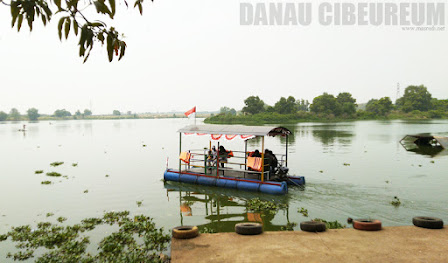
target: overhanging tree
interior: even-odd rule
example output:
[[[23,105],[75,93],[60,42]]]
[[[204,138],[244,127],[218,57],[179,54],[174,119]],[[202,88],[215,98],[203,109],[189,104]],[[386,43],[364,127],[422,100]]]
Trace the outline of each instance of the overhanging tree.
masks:
[[[86,15],[89,10],[95,9],[100,16],[106,16],[111,19],[115,19],[116,9],[116,0],[91,0],[87,1],[73,0],[0,0],[0,4],[10,7],[12,21],[11,25],[20,31],[23,23],[25,19],[31,32],[32,31],[35,20],[40,19],[45,27],[55,14],[59,19],[57,28],[60,40],[64,37],[68,39],[71,30],[79,39],[79,56],[84,58],[84,62],[86,62],[96,41],[106,45],[109,61],[112,62],[115,53],[119,60],[124,56],[127,45],[122,39],[122,35],[112,27],[94,17]],[[143,0],[135,0],[134,7],[138,7],[140,14],[143,12]],[[126,0],[122,0],[127,7],[128,4]]]

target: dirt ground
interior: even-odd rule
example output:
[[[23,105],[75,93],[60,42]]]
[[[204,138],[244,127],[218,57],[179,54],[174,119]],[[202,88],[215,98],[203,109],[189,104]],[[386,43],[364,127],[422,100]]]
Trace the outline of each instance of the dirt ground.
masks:
[[[318,233],[312,233],[300,231],[268,232],[254,236],[245,236],[232,233],[201,234],[196,238],[184,240],[172,239],[171,258],[173,263],[188,262],[268,262],[272,263],[283,262],[448,262],[448,228],[434,230],[421,228],[413,226],[402,226],[398,227],[385,227],[380,231],[363,231],[352,229],[336,229]]]

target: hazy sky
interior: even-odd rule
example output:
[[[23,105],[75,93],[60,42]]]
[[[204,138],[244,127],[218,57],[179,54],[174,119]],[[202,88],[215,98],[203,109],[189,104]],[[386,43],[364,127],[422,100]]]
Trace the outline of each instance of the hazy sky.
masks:
[[[58,18],[46,27],[41,26],[40,20],[36,21],[34,31],[30,33],[25,22],[20,33],[11,28],[9,7],[0,5],[0,111],[8,112],[14,106],[24,113],[29,107],[37,107],[41,113],[52,113],[57,109],[64,108],[72,112],[88,108],[91,100],[94,114],[111,113],[115,109],[134,112],[185,111],[197,105],[198,111],[217,110],[222,106],[233,107],[238,110],[243,107],[245,97],[257,95],[272,106],[282,95],[311,100],[324,92],[335,94],[344,91],[351,92],[360,104],[372,98],[388,96],[395,100],[397,83],[401,84],[402,92],[407,85],[426,85],[434,97],[448,99],[448,29],[436,32],[410,32],[394,26],[322,26],[317,23],[306,26],[240,26],[240,1],[224,0],[156,0],[152,2],[145,0],[143,17],[134,9],[119,8],[117,18],[109,24],[125,34],[128,48],[122,61],[109,63],[105,51],[97,43],[86,65],[78,55],[77,39],[72,35],[68,41],[59,41],[57,31]]]

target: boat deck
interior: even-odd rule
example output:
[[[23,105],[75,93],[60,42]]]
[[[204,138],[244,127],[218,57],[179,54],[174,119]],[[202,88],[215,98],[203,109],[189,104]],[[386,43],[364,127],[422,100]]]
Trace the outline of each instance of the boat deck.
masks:
[[[218,171],[220,177],[221,176],[249,179],[260,179],[260,174],[255,172],[239,170],[240,169],[227,168],[229,167],[222,168],[220,167]],[[217,174],[216,167],[206,169],[197,167],[191,167],[181,171],[186,172],[188,172],[198,174],[203,174],[211,176],[217,176]]]

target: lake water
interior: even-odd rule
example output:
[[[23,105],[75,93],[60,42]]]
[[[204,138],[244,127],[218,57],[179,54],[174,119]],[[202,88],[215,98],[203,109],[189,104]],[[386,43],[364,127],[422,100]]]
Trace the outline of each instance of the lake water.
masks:
[[[299,222],[315,218],[345,222],[347,217],[380,219],[385,226],[412,225],[412,217],[424,215],[440,217],[448,223],[448,154],[444,151],[437,154],[425,155],[406,151],[398,141],[407,134],[428,133],[448,136],[448,121],[364,121],[329,123],[304,123],[286,126],[294,132],[290,142],[289,163],[290,173],[305,176],[307,185],[303,188],[291,188],[286,196],[277,196],[174,183],[164,183],[162,180],[167,161],[172,167],[176,167],[179,147],[178,129],[192,123],[185,119],[161,119],[157,120],[125,120],[45,121],[33,123],[0,123],[0,234],[6,233],[11,227],[43,221],[54,221],[59,216],[67,217],[66,225],[77,223],[83,218],[101,216],[104,211],[117,211],[128,210],[133,214],[145,214],[153,217],[158,227],[170,228],[180,225],[198,225],[218,232],[232,231],[235,223],[251,220],[263,220],[265,230],[279,230],[289,222]],[[256,197],[287,205],[275,215],[261,215],[248,212],[244,201]],[[207,139],[191,136],[183,136],[183,149],[191,148],[200,149],[209,145]],[[284,152],[285,141],[278,138],[267,138],[266,147],[276,152]],[[229,150],[244,150],[244,143],[238,139],[230,142],[222,142]],[[58,172],[69,177],[52,178],[44,174],[53,171]],[[5,242],[0,244],[0,262],[6,257]],[[397,208],[390,204],[396,195],[403,204]],[[308,209],[308,218],[297,212],[302,207]],[[261,147],[255,141],[248,144],[250,150]],[[49,166],[54,161],[64,161],[63,165],[56,167]],[[27,132],[18,132],[23,124],[27,124]],[[53,181],[52,185],[41,185],[44,180]],[[48,212],[54,213],[54,217],[46,218]],[[44,170],[43,174],[35,174],[35,170]],[[139,207],[136,201],[143,201]]]

